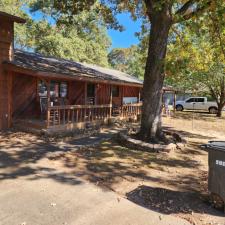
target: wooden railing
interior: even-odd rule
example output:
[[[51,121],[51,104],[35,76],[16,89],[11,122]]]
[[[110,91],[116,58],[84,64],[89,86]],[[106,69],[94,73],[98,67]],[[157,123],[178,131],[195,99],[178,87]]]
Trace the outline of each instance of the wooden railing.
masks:
[[[134,117],[138,115],[141,115],[142,111],[142,102],[138,103],[136,103],[126,104],[122,105],[121,108],[120,116],[124,118],[129,117]]]
[[[109,118],[111,115],[112,105],[108,104],[106,105],[76,105],[58,106],[54,106],[48,107],[47,112],[47,127],[52,126],[61,125],[65,125],[70,123],[89,122],[95,121],[98,120],[104,120],[105,118]]]
[[[141,115],[142,111],[142,102],[138,103],[125,104],[121,106],[117,107],[113,107],[113,113],[111,113],[115,116],[119,116],[124,118],[135,117],[138,115]]]

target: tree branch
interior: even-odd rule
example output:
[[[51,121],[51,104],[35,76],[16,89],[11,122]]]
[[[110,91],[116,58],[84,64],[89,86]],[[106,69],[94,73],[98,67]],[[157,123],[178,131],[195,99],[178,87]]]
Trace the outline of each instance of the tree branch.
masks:
[[[178,15],[184,15],[188,10],[191,6],[193,6],[194,3],[196,3],[196,0],[190,0],[186,2],[181,8],[177,10],[175,14]]]
[[[198,6],[193,10],[192,9],[190,13],[189,10],[190,8],[191,10],[191,5],[192,7],[195,3],[198,4],[199,0],[190,0],[184,4],[175,14],[175,19],[174,17],[173,23],[176,23],[191,19],[193,17],[200,14],[206,10],[211,4],[213,0],[207,0],[205,3]]]

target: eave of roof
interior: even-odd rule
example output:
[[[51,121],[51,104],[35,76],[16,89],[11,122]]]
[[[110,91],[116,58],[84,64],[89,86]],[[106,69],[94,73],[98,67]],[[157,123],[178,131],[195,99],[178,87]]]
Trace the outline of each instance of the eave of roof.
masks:
[[[7,13],[5,12],[0,11],[0,18],[1,20],[5,20],[14,22],[19,23],[25,23],[26,21],[26,20],[20,17],[15,16]]]

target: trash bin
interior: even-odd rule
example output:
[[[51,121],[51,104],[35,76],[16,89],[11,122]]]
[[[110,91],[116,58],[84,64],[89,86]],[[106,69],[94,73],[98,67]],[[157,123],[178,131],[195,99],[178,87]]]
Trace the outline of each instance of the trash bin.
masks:
[[[222,201],[222,206],[225,207],[224,205],[225,201],[225,141],[211,141],[205,146],[208,151],[208,159],[209,169],[208,184],[209,192],[210,190],[212,196],[216,197],[217,200],[213,200],[217,201],[219,196],[220,202],[219,204],[220,206]]]

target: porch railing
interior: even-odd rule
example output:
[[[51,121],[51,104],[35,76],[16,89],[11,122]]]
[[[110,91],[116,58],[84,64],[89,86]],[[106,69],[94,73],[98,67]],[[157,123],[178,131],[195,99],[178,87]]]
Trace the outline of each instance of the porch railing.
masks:
[[[141,115],[142,111],[142,102],[139,103],[125,104],[121,106],[121,109],[120,116],[124,118],[129,117],[134,117],[138,115]]]
[[[111,113],[112,105],[108,104],[104,105],[76,105],[58,106],[54,106],[48,107],[47,112],[47,126],[65,125],[70,123],[89,122],[95,121],[98,120],[102,120],[111,116]]]
[[[61,125],[65,125],[71,123],[90,122],[94,121],[107,119],[111,117],[113,113],[112,112],[113,109],[111,104],[106,104],[104,105],[73,105],[55,106],[51,106],[47,108],[47,127]],[[124,118],[134,117],[141,114],[142,110],[142,103],[135,103],[133,104],[125,104],[119,107],[118,110],[119,110],[117,115]]]

